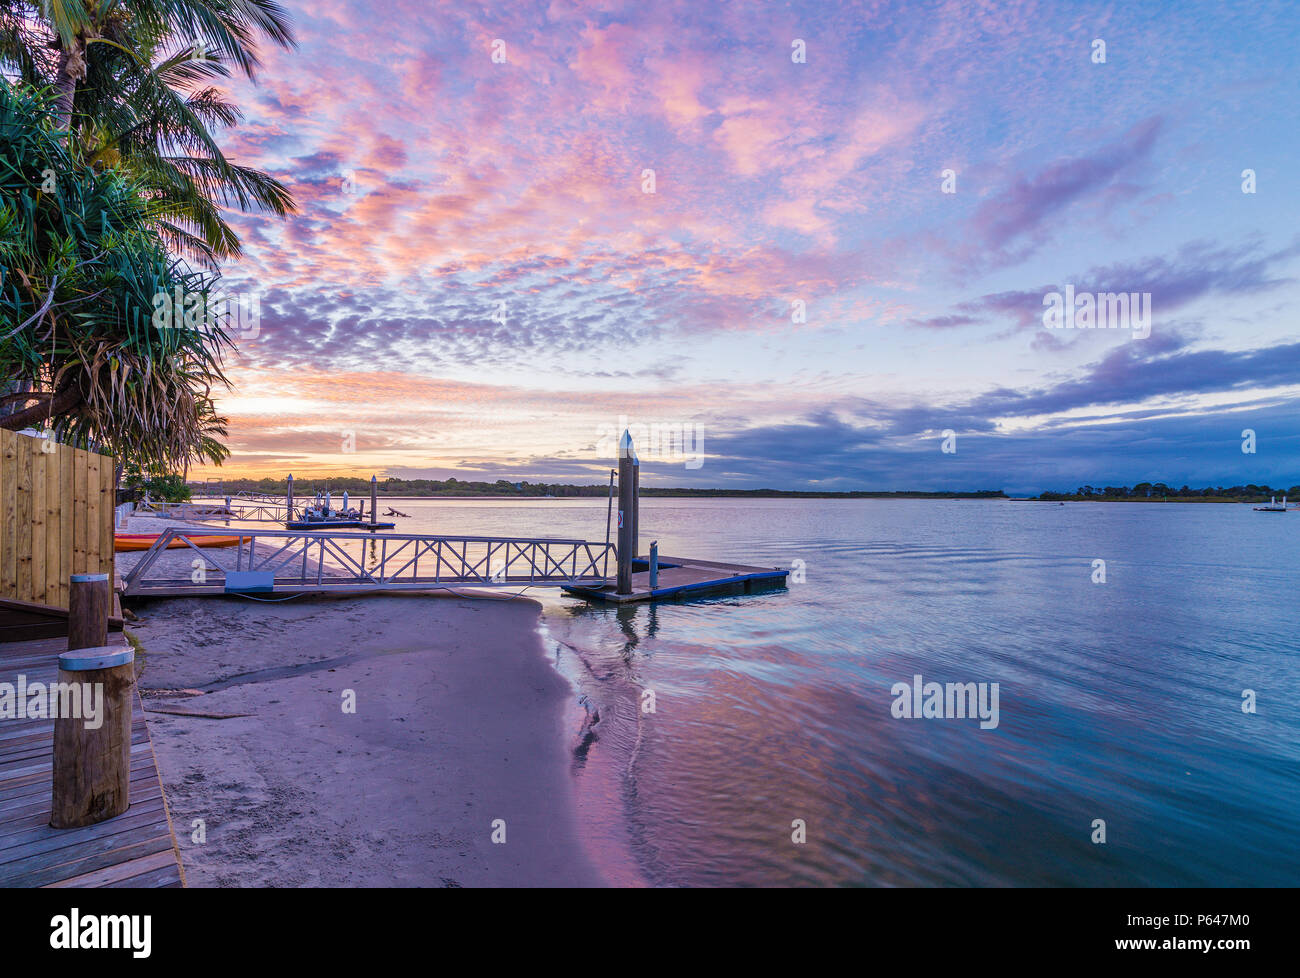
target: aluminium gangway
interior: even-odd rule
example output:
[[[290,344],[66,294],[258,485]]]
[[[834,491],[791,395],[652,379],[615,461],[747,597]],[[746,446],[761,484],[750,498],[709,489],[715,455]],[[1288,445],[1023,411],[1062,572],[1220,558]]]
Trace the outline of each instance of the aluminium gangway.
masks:
[[[355,532],[332,530],[292,531],[197,527],[167,529],[124,577],[124,596],[196,596],[235,593],[330,593],[345,594],[466,587],[595,586],[607,582],[615,554],[614,544],[549,538],[519,538]],[[200,547],[189,537],[237,536],[237,544],[226,548]],[[181,547],[169,548],[171,541],[180,541]]]
[[[285,499],[243,499],[234,496],[229,504],[221,500],[169,503],[152,501],[142,507],[165,517],[184,520],[236,520],[243,522],[282,524],[297,518],[302,507],[296,503],[291,508]]]

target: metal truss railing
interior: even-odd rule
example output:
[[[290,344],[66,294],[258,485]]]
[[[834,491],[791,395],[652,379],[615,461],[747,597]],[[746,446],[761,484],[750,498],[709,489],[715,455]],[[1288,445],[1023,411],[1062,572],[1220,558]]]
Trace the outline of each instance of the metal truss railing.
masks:
[[[575,540],[391,534],[376,536],[366,532],[330,531],[276,531],[172,528],[164,532],[124,578],[126,596],[219,594],[234,590],[272,590],[276,592],[359,593],[384,590],[423,590],[452,587],[514,587],[575,584],[596,585],[606,582],[615,548],[612,544]],[[215,535],[238,537],[237,545],[224,548],[201,548],[189,538]],[[172,540],[180,540],[184,547],[168,549]]]
[[[295,518],[299,508],[298,504],[291,508],[284,502],[277,503],[242,501],[234,499],[229,508],[230,518],[245,522],[267,522],[283,524]]]

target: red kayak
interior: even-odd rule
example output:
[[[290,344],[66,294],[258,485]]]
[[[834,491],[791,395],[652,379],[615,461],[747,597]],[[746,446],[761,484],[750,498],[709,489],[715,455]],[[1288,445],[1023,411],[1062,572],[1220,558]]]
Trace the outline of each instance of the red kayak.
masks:
[[[114,534],[115,552],[134,551],[142,551],[151,548],[162,534]],[[237,545],[239,536],[208,534],[192,534],[185,537],[197,547],[225,547]],[[167,549],[185,547],[186,543],[182,538],[176,538],[167,543]]]

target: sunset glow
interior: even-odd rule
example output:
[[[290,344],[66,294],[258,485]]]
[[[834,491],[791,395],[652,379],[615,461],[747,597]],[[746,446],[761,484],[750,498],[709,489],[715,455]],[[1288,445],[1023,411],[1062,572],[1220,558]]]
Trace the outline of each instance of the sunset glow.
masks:
[[[700,424],[707,433],[704,466],[647,462],[648,484],[787,488],[1070,488],[1084,481],[1284,482],[1300,445],[1296,424],[1300,350],[1289,305],[1297,297],[1294,54],[1286,5],[1253,4],[1247,16],[1216,3],[1122,4],[1104,12],[1030,0],[991,11],[967,2],[761,5],[676,3],[471,5],[334,1],[290,6],[301,50],[266,50],[257,85],[234,90],[248,118],[225,138],[230,157],[267,170],[291,187],[301,211],[289,220],[235,215],[247,254],[225,270],[230,291],[259,293],[262,321],[229,365],[235,391],[218,402],[231,419],[231,461],[199,475],[340,474],[601,481],[609,463],[594,450],[598,431],[618,418]],[[1152,332],[1044,330],[1043,295],[1065,288],[1151,293]],[[942,430],[962,437],[961,451],[934,465]],[[1258,455],[1239,451],[1242,428],[1259,431]],[[1243,171],[1254,171],[1257,192],[1243,193]]]

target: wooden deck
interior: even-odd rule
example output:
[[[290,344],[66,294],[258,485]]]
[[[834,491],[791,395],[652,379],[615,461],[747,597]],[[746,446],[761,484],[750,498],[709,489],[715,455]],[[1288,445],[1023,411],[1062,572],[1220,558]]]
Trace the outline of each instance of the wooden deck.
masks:
[[[52,779],[53,720],[0,719],[0,887],[183,887],[183,873],[138,690],[134,702],[132,732],[130,808],[120,816],[84,828],[57,830],[49,826]],[[25,675],[28,683],[57,681],[57,656],[66,650],[66,638],[0,644],[0,683],[16,683],[18,674]]]
[[[68,632],[69,611],[65,608],[39,603],[0,598],[0,644],[66,636]],[[114,632],[120,637],[123,627],[119,594],[115,591],[112,596],[112,609],[108,624],[111,639]]]
[[[592,586],[571,585],[562,587],[564,592],[583,599],[619,604],[648,601],[682,600],[731,594],[747,594],[785,586],[788,571],[780,568],[760,567],[660,555],[657,585],[652,591],[649,584],[648,561],[643,557],[636,558],[633,567],[631,594],[617,594],[615,584]]]

